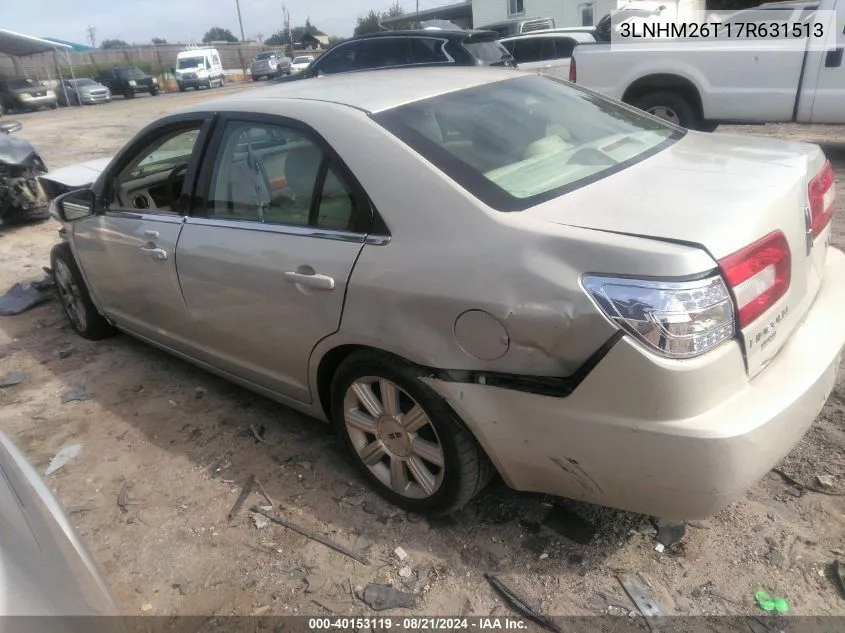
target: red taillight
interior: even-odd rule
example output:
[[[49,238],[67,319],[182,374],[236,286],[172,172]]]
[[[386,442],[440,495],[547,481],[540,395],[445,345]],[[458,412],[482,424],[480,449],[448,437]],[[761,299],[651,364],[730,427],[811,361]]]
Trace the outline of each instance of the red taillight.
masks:
[[[574,57],[570,58],[569,77],[569,81],[576,84],[576,61]]]
[[[808,193],[811,215],[812,235],[815,239],[831,221],[834,211],[835,189],[834,185],[835,177],[830,163],[827,159],[822,168],[809,184]]]
[[[762,314],[784,295],[789,287],[791,274],[791,255],[788,243],[783,233],[778,230],[751,245],[720,260],[719,264],[737,303],[739,329],[744,328]]]

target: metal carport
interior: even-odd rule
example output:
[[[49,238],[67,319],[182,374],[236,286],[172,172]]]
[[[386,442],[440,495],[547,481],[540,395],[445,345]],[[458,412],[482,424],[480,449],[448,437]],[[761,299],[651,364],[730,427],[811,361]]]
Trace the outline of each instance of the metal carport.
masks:
[[[75,80],[71,58],[69,53],[72,46],[3,29],[0,29],[0,53],[15,57],[21,57],[53,51],[54,57],[59,51],[63,51],[70,69],[71,78]],[[65,93],[66,102],[70,103],[62,80],[60,67],[58,63],[56,65],[59,70],[59,81]]]

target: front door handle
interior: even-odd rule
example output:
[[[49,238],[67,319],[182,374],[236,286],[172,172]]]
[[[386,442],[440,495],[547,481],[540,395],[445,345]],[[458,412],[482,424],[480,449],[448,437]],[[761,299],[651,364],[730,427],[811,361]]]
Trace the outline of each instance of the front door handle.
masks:
[[[335,282],[333,278],[320,274],[305,274],[291,271],[285,272],[285,279],[293,283],[307,287],[322,290],[333,290],[335,286]]]
[[[168,260],[168,253],[164,249],[151,245],[140,247],[140,251],[145,254],[156,260],[163,261]]]
[[[842,63],[843,59],[843,53],[845,53],[845,48],[841,47],[835,48],[837,49],[827,51],[825,62],[825,68],[831,68],[840,67]]]

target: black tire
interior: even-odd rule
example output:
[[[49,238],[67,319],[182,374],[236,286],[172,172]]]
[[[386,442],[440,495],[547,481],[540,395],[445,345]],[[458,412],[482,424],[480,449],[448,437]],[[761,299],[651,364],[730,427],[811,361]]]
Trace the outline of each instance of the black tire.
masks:
[[[82,337],[91,340],[99,340],[115,334],[117,330],[102,317],[93,303],[69,245],[66,241],[54,246],[51,252],[51,269],[57,292],[63,310],[73,330]],[[68,306],[71,301],[60,271],[64,268],[68,271],[75,295],[73,302],[74,307],[81,314],[83,318],[74,318]]]
[[[492,464],[473,436],[441,397],[419,379],[426,373],[409,363],[374,351],[353,352],[338,368],[331,385],[331,416],[335,426],[355,465],[378,493],[388,501],[407,511],[419,514],[436,515],[448,514],[460,510],[488,484],[493,474]],[[365,465],[353,443],[344,420],[345,401],[348,389],[357,380],[364,377],[382,378],[394,383],[403,393],[407,401],[404,406],[419,405],[427,415],[441,449],[443,458],[442,480],[434,493],[427,497],[413,498],[400,494],[384,483]],[[402,471],[407,475],[411,474],[406,465]],[[419,434],[426,430],[431,434],[431,429],[422,428]]]
[[[660,109],[665,109],[674,113],[677,118],[677,124],[688,129],[698,129],[700,118],[696,109],[686,97],[677,92],[668,91],[657,91],[643,95],[632,102],[634,106],[648,112]]]
[[[150,92],[151,96],[157,96],[159,93],[160,92],[158,88],[153,88]]]
[[[134,91],[130,88],[129,88],[124,92],[124,97],[127,99],[132,99],[136,96]]]
[[[49,108],[53,110],[57,109],[58,108],[58,104],[57,102],[53,102],[53,103],[49,105]]]

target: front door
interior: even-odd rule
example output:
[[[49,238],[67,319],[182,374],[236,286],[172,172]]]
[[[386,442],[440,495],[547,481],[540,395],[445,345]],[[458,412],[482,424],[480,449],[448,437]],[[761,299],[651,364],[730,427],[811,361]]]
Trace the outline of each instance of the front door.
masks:
[[[216,158],[204,165],[197,196],[205,198],[204,208],[188,217],[178,244],[176,262],[182,289],[192,321],[192,330],[198,358],[243,379],[302,402],[311,402],[308,380],[308,362],[315,344],[338,329],[348,280],[363,243],[372,213],[362,192],[352,186],[353,180],[337,157],[308,130],[294,122],[271,117],[223,115],[207,154]]]
[[[203,119],[181,122],[145,138],[116,165],[114,175],[109,174],[103,194],[103,207],[98,214],[74,224],[74,246],[88,285],[106,316],[123,328],[154,341],[180,349],[188,318],[176,272],[176,248],[185,218],[185,194],[183,186],[203,122]]]
[[[807,67],[811,72],[806,73],[806,88],[802,86],[801,101],[812,102],[812,112],[809,122],[816,124],[838,124],[845,123],[845,3],[837,2],[835,13],[828,11],[819,11],[819,23],[812,26],[817,29],[825,28],[825,46],[820,45],[822,40],[814,38],[810,40],[812,47],[807,56]],[[799,111],[799,121],[806,121],[801,116]],[[811,71],[816,70],[817,75]]]

